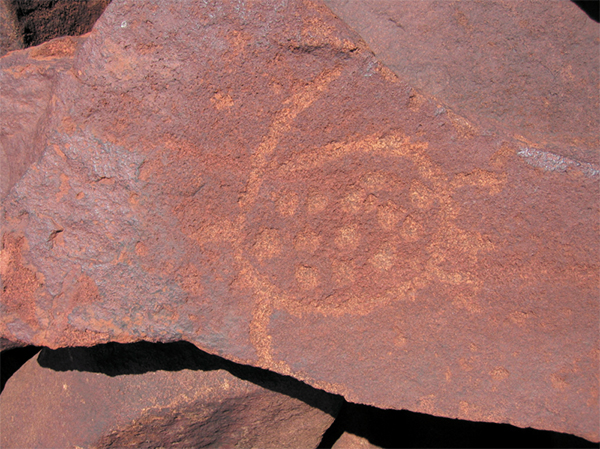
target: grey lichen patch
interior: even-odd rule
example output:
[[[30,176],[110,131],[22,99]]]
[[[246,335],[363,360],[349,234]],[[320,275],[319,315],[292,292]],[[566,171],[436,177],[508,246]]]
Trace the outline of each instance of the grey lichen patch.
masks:
[[[600,175],[600,168],[594,164],[581,162],[549,152],[537,150],[532,148],[522,148],[517,154],[525,160],[525,162],[532,166],[539,168],[545,171],[565,172],[568,170],[575,170],[580,172],[586,176],[591,177]]]

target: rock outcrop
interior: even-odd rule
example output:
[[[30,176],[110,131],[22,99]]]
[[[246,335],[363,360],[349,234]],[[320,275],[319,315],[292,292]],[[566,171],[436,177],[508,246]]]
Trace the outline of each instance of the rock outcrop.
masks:
[[[110,344],[93,348],[75,348],[52,351],[46,349],[26,363],[9,381],[0,399],[2,413],[0,443],[3,448],[26,448],[92,447],[96,448],[145,447],[241,447],[281,448],[286,447],[317,447],[325,431],[332,423],[343,401],[339,398],[312,388],[293,379],[270,375],[258,369],[244,370],[201,352],[191,345],[179,344],[154,345],[139,343],[131,345]],[[252,381],[241,380],[245,373]]]
[[[114,0],[77,51],[70,70],[60,72],[35,151],[42,155],[11,189],[4,201],[0,270],[3,290],[0,337],[17,343],[59,347],[115,342],[187,340],[200,348],[232,360],[289,375],[355,402],[472,420],[498,422],[569,432],[598,442],[598,165],[547,149],[543,143],[479,124],[403,81],[379,63],[361,39],[319,2],[218,3]]]

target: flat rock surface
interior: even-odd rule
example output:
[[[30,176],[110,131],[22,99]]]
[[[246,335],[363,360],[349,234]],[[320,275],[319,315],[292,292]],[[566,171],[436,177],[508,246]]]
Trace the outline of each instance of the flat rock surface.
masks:
[[[493,132],[412,87],[379,63],[360,38],[320,3],[195,3],[114,0],[76,54],[73,69],[60,74],[40,158],[14,186],[4,202],[3,247],[0,265],[3,286],[0,336],[9,340],[52,347],[118,342],[186,340],[211,353],[292,376],[356,402],[470,420],[500,422],[570,433],[598,441],[598,166],[547,150],[542,143],[520,141],[500,129]]]
[[[314,389],[296,380],[220,362],[189,344],[152,345],[147,343],[128,345],[111,344],[92,348],[46,349],[26,363],[8,382],[0,400],[0,445],[4,448],[61,448],[74,447],[113,448],[130,447],[145,448],[168,447],[180,448],[201,447],[279,448],[286,447],[316,448],[341,406],[341,398]],[[235,377],[236,368],[255,382]]]
[[[582,162],[597,163],[600,144],[600,89],[600,27],[571,1],[553,0],[530,0],[523,2],[508,0],[446,0],[416,1],[356,0],[325,0],[334,12],[361,35],[380,60],[414,87],[431,94],[468,119],[492,129],[504,128],[508,133],[522,140],[540,145],[556,153]]]

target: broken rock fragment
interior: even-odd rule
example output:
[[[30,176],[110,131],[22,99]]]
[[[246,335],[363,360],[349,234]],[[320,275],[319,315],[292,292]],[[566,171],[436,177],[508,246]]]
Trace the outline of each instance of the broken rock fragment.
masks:
[[[61,75],[38,159],[12,188],[3,203],[1,337],[14,342],[57,347],[116,342],[187,340],[200,348],[235,361],[284,373],[355,402],[470,420],[500,422],[571,433],[598,441],[598,295],[598,165],[574,160],[496,129],[485,129],[403,81],[379,63],[361,39],[319,2],[255,2],[251,4],[113,0],[76,54],[72,69]]]
[[[98,448],[123,447],[270,447],[274,448],[291,447],[313,448],[318,446],[323,434],[333,421],[341,405],[341,398],[314,389],[293,379],[255,369],[237,366],[202,352],[190,344],[178,343],[164,345],[141,342],[129,345],[110,344],[91,348],[72,348],[53,351],[46,349],[28,362],[9,380],[0,400],[2,413],[0,443],[3,448],[93,447]]]
[[[368,439],[352,434],[353,433],[344,432],[331,448],[334,449],[376,449],[380,447],[369,443]]]

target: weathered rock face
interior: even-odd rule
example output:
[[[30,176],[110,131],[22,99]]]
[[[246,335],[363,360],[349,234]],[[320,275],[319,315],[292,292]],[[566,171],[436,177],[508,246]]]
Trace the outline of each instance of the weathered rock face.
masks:
[[[357,36],[320,4],[264,2],[249,4],[113,1],[78,52],[72,70],[60,73],[40,158],[11,190],[5,201],[1,269],[3,288],[0,336],[14,341],[54,347],[118,342],[186,340],[209,352],[292,376],[356,402],[473,420],[500,422],[568,432],[598,441],[598,295],[598,167],[547,151],[543,146],[486,130],[403,83],[377,61]]]
[[[330,426],[342,402],[340,398],[312,388],[293,379],[261,373],[259,369],[248,370],[253,381],[259,381],[261,385],[241,379],[230,372],[240,368],[202,353],[191,345],[169,344],[160,347],[143,343],[129,345],[110,345],[87,349],[79,348],[50,351],[46,349],[28,362],[10,379],[0,399],[2,413],[0,441],[3,448],[93,447],[98,448],[123,447],[306,447],[317,447],[325,430]]]
[[[76,48],[84,38],[78,37],[65,37],[48,42],[37,47],[15,52],[0,59],[0,120],[0,198],[4,197],[12,187],[23,175],[32,163],[38,159],[44,148],[45,127],[55,84],[59,74],[71,68]]]
[[[15,12],[9,4],[7,0],[0,0],[0,57],[7,53],[7,52],[23,48],[23,41]]]
[[[413,86],[431,93],[458,113],[475,122],[493,129],[503,128],[511,135],[539,145],[555,153],[589,163],[598,163],[600,117],[599,65],[600,27],[571,1],[551,0],[534,0],[521,4],[510,0],[476,1],[407,1],[393,2],[378,0],[325,0],[332,10],[361,35],[380,60]]]

